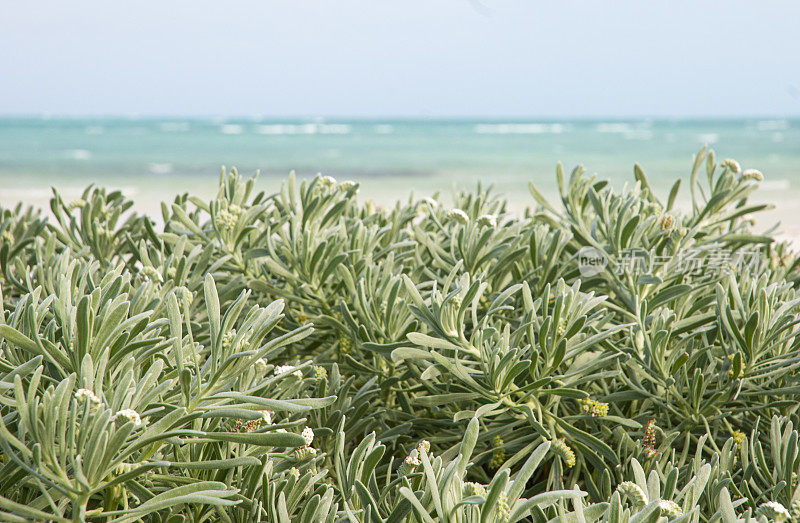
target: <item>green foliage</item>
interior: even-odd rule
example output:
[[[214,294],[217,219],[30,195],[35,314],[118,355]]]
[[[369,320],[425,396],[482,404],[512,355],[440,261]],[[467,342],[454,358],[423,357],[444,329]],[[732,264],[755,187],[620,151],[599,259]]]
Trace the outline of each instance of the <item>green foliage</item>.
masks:
[[[788,246],[752,232],[750,215],[765,207],[746,203],[761,177],[728,160],[718,166],[711,151],[700,150],[688,181],[691,200],[683,213],[677,209],[679,182],[661,201],[638,166],[634,185],[619,192],[577,167],[569,177],[558,166],[560,205],[554,207],[531,185],[536,207],[512,215],[505,202],[483,189],[455,194],[451,209],[434,197],[383,209],[357,200],[358,185],[321,176],[299,183],[292,175],[276,194],[255,193],[255,180],[222,171],[218,195],[210,202],[183,194],[163,205],[159,222],[134,213],[122,194],[91,187],[72,204],[53,194],[50,221],[31,209],[0,210],[0,518],[11,521],[75,521],[470,522],[777,521],[800,518],[800,449],[797,430],[800,302],[798,260]],[[586,274],[580,256],[587,247],[603,255],[607,268]],[[734,263],[746,254],[753,263],[741,271]]]

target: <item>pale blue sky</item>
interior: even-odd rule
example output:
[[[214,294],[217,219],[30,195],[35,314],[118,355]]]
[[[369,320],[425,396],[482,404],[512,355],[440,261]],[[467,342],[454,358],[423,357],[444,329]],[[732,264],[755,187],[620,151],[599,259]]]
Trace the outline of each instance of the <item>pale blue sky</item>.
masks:
[[[478,116],[523,117],[800,115],[800,1],[649,1],[403,0],[293,0],[190,1],[146,0],[134,1],[57,1],[4,2],[0,16],[0,114],[141,115],[391,116]]]

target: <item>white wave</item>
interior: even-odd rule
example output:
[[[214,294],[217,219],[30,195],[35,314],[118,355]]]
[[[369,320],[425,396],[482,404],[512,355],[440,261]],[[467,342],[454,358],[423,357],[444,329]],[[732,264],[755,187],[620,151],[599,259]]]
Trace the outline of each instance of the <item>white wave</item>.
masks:
[[[74,149],[67,151],[67,155],[70,159],[77,160],[89,160],[91,157],[91,152],[87,150],[83,149]]]
[[[85,133],[88,135],[96,135],[103,134],[104,132],[104,127],[102,126],[89,126],[85,129]]]
[[[244,129],[243,126],[235,124],[225,124],[221,126],[220,131],[222,134],[233,135],[238,135],[242,133]]]
[[[308,124],[268,124],[256,126],[256,132],[260,134],[271,135],[293,135],[330,134],[349,134],[352,130],[351,126],[346,124],[334,124],[310,123]]]
[[[173,172],[173,165],[170,163],[149,163],[148,166],[148,171],[153,174],[168,174]]]
[[[765,120],[757,122],[756,126],[759,131],[777,131],[786,130],[788,127],[788,121],[784,120]]]
[[[634,130],[631,125],[627,123],[614,123],[598,123],[595,128],[596,132],[607,133],[628,133]]]
[[[351,126],[346,124],[319,124],[320,132],[323,134],[349,134],[352,130]]]
[[[258,125],[256,128],[256,132],[260,134],[271,135],[296,134],[298,132],[294,129],[298,126],[291,125],[277,124],[271,124],[267,125]]]
[[[164,132],[184,132],[190,130],[190,124],[187,122],[163,122],[159,125],[159,129]]]
[[[716,143],[719,139],[719,135],[716,133],[707,133],[698,135],[698,140],[702,143],[708,144],[712,144]]]
[[[564,125],[560,124],[522,123],[503,123],[499,124],[478,124],[474,126],[474,131],[479,134],[559,134],[564,132]]]
[[[376,134],[390,134],[394,132],[394,129],[392,125],[386,124],[379,124],[374,126],[374,130]]]

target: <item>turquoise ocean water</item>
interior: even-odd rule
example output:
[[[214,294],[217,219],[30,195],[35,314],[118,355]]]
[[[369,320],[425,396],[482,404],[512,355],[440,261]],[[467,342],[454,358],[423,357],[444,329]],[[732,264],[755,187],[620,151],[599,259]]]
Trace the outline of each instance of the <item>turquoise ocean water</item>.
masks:
[[[759,168],[767,177],[760,199],[777,202],[786,212],[782,218],[799,222],[792,209],[800,192],[800,119],[661,120],[377,120],[315,119],[288,121],[249,119],[104,118],[96,119],[56,118],[1,118],[0,123],[0,203],[6,205],[21,200],[43,205],[53,185],[71,197],[89,182],[119,188],[137,200],[143,209],[180,191],[211,195],[222,165],[238,167],[243,174],[261,170],[260,186],[267,191],[276,190],[291,169],[305,177],[321,172],[342,179],[354,179],[362,184],[362,196],[383,203],[406,197],[412,189],[420,196],[457,187],[473,187],[478,180],[494,185],[516,205],[530,204],[527,182],[532,181],[547,194],[555,194],[554,169],[559,160],[569,169],[578,163],[619,185],[631,178],[633,164],[639,161],[655,187],[665,190],[674,178],[687,176],[693,155],[704,143],[714,148],[719,158],[734,157],[746,168]]]

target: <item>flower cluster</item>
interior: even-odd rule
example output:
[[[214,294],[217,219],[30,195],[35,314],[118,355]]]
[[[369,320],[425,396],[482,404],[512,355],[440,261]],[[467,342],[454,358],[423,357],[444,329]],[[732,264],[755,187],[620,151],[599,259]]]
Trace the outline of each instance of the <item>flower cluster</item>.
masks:
[[[263,418],[264,417],[246,421],[238,418],[233,430],[235,432],[251,432],[260,428]]]
[[[356,183],[353,181],[347,180],[345,181],[344,181],[339,184],[339,188],[343,191],[348,191],[356,187]],[[356,189],[356,194],[358,191],[358,189]]]
[[[494,449],[492,460],[490,464],[490,468],[496,469],[500,468],[505,462],[506,458],[506,452],[503,446],[504,442],[502,438],[499,435],[494,437],[493,441],[493,445]]]
[[[744,375],[744,366],[742,366],[736,376],[735,375],[736,379],[741,379]],[[734,369],[732,363],[731,366],[728,370],[728,373],[731,378],[734,378]]]
[[[732,436],[737,449],[741,449],[743,444],[746,440],[746,435],[742,432],[738,430],[734,430],[732,433]]]
[[[237,352],[241,350],[247,343],[247,336],[243,336],[238,342],[235,346],[233,345],[237,335],[236,329],[232,329],[223,334],[221,342],[223,349],[227,350],[231,350]]]
[[[633,506],[643,506],[647,504],[648,500],[647,496],[643,489],[637,484],[631,481],[622,481],[617,487],[617,491],[623,496],[628,498]]]
[[[763,181],[764,177],[762,173],[758,170],[754,169],[748,169],[743,171],[741,176],[743,180],[753,180],[759,182]]]
[[[678,504],[671,500],[659,500],[658,505],[661,516],[671,519],[677,518],[683,515],[683,512],[681,508]]]
[[[724,160],[721,164],[722,167],[727,169],[733,173],[737,174],[741,171],[741,167],[739,163],[735,160],[730,158]]]
[[[301,461],[311,458],[315,457],[317,454],[317,449],[307,445],[296,448],[294,452],[294,459]]]
[[[116,413],[113,419],[116,420],[121,418],[126,419],[133,422],[135,427],[139,427],[145,425],[141,418],[139,414],[135,410],[131,409],[123,409]]]
[[[469,222],[469,218],[467,214],[463,210],[459,209],[450,209],[447,214],[447,218],[458,223],[465,224]]]
[[[234,229],[238,221],[238,214],[226,209],[220,209],[216,214],[214,221],[215,226],[221,231],[226,232]]]
[[[675,219],[671,214],[666,214],[661,217],[660,223],[660,227],[662,231],[667,231],[673,229],[675,225]]]
[[[779,502],[770,501],[760,505],[756,511],[756,514],[760,516],[765,516],[767,520],[779,523],[790,520],[791,516],[788,510]]]
[[[336,183],[336,179],[330,176],[320,176],[320,184],[327,187],[333,187]]]
[[[645,427],[644,440],[643,445],[644,451],[647,457],[653,457],[657,455],[658,451],[656,448],[656,433],[657,427],[655,424],[655,419],[651,419],[653,420],[648,421]]]
[[[305,442],[305,445],[299,447],[295,450],[293,455],[296,460],[301,461],[310,458],[315,457],[317,453],[317,450],[311,446],[315,436],[313,430],[309,427],[305,427],[301,433],[301,435]]]
[[[486,214],[478,217],[476,221],[477,221],[478,225],[494,228],[497,224],[497,220],[495,216]]]
[[[346,355],[351,353],[353,346],[353,342],[352,338],[348,335],[344,333],[339,333],[339,348],[342,355]]]
[[[276,376],[287,373],[291,372],[295,376],[301,379],[303,378],[303,374],[301,369],[292,370],[296,366],[290,365],[279,365],[274,368],[274,373]]]
[[[421,460],[418,456],[414,455],[408,455],[404,460],[404,464],[405,464],[414,469],[420,465],[422,464]]]
[[[593,417],[602,417],[607,416],[609,408],[609,404],[597,401],[590,398],[585,398],[579,401],[581,401],[582,408],[585,413],[589,414]]]
[[[184,286],[177,286],[174,290],[176,297],[182,301],[187,307],[190,306],[194,298],[194,294],[188,288]]]
[[[303,438],[306,444],[310,446],[313,442],[314,438],[314,434],[313,430],[309,427],[305,427],[302,432],[301,435]]]
[[[552,440],[551,448],[556,455],[560,457],[566,467],[569,468],[573,467],[576,463],[576,457],[574,451],[569,446],[563,438]]]
[[[499,523],[503,523],[507,522],[510,516],[510,508],[508,504],[507,494],[504,492],[500,492],[496,502],[496,513],[495,520]]]
[[[475,496],[486,497],[487,491],[484,485],[474,482],[464,482],[462,489],[462,495],[465,497]]]
[[[418,466],[422,464],[421,457],[423,451],[427,454],[430,450],[430,443],[426,440],[422,440],[418,444],[404,459],[399,470],[401,475],[405,475],[414,472]]]
[[[80,402],[88,401],[92,406],[98,406],[101,402],[101,398],[92,391],[88,389],[82,388],[75,391],[75,398]]]

